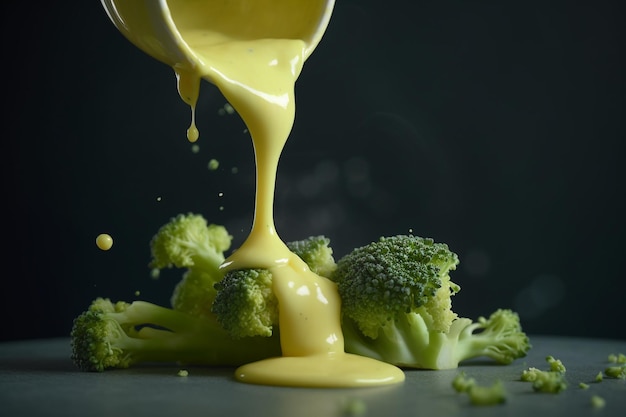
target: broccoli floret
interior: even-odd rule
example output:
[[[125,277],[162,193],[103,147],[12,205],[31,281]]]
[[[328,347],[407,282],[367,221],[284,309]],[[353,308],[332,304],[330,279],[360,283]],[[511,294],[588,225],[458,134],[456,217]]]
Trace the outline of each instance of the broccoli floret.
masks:
[[[532,386],[534,391],[548,393],[559,393],[565,390],[568,386],[566,381],[563,375],[559,373],[555,372],[547,371],[539,371],[534,378]]]
[[[289,250],[300,257],[315,274],[329,278],[336,268],[336,264],[333,255],[333,251],[330,245],[330,239],[324,236],[312,236],[306,239],[285,243]]]
[[[549,370],[541,370],[535,367],[531,367],[523,371],[520,378],[522,381],[531,382],[534,391],[538,392],[551,393],[556,394],[565,390],[568,385],[565,376],[566,369],[560,360],[556,359],[552,356],[547,356],[546,359],[550,368]]]
[[[223,272],[219,269],[225,258],[225,253],[230,247],[233,238],[222,225],[208,224],[203,215],[189,213],[178,215],[161,227],[151,240],[150,245],[152,259],[149,265],[155,272],[165,268],[184,268],[185,271],[181,280],[174,289],[171,299],[171,304],[174,309],[198,316],[205,315],[210,316],[211,305],[216,295],[214,284],[223,278]]]
[[[469,391],[472,387],[476,385],[476,381],[474,378],[468,377],[465,372],[459,372],[455,377],[452,382],[452,386],[457,392],[461,393]]]
[[[623,366],[611,366],[606,368],[604,372],[604,373],[607,377],[619,379],[626,379],[626,366],[622,365]]]
[[[520,357],[524,357],[531,346],[528,338],[521,328],[519,316],[509,309],[498,309],[488,318],[481,317],[475,322],[467,318],[460,318],[452,310],[452,298],[461,288],[450,280],[449,272],[454,270],[459,262],[458,256],[444,244],[435,242],[431,239],[408,235],[400,235],[391,237],[385,237],[352,251],[339,260],[335,271],[330,278],[338,284],[338,289],[342,302],[342,327],[344,334],[346,352],[367,356],[403,367],[437,369],[455,369],[461,361],[485,355],[502,364],[507,364]]]
[[[609,354],[607,359],[608,359],[609,362],[614,363],[626,364],[626,355],[622,353],[617,353],[619,354]]]
[[[242,269],[227,272],[222,281],[216,284],[217,294],[212,310],[221,326],[236,338],[251,336],[272,336],[274,327],[278,322],[278,301],[272,290],[272,273],[266,269]]]
[[[590,399],[591,405],[594,409],[600,409],[605,407],[606,403],[605,399],[602,397],[598,395],[592,395]]]
[[[523,371],[520,380],[527,382],[532,382],[533,390],[537,392],[550,393],[556,394],[565,390],[568,385],[563,373],[552,371],[547,371],[532,367]]]
[[[206,317],[199,317],[143,301],[112,303],[109,299],[99,298],[94,300],[87,310],[75,318],[71,332],[72,359],[79,369],[87,371],[103,371],[110,368],[127,368],[135,364],[146,362],[173,362],[203,365],[238,365],[281,354],[279,337],[261,337],[251,338],[245,342],[232,338],[216,321]]]
[[[465,372],[461,372],[455,376],[452,382],[452,385],[455,390],[460,393],[467,393],[472,405],[484,406],[500,404],[506,402],[507,397],[507,393],[501,381],[497,380],[490,386],[478,385],[475,379],[467,376]]]
[[[345,416],[362,416],[367,414],[367,404],[363,399],[359,398],[354,398],[351,397],[343,399],[340,404],[340,415]]]
[[[212,307],[212,312],[217,318],[218,322],[236,338],[251,336],[267,336],[278,333],[278,300],[272,289],[272,273],[267,269],[235,269],[227,272],[221,281],[215,284],[217,294]],[[329,274],[334,270],[336,265],[333,257],[329,239],[323,236],[314,236],[305,239],[286,243],[287,248],[302,259],[312,271],[322,276]]]
[[[550,367],[550,371],[562,373],[562,374],[566,372],[566,368],[560,359],[557,359],[550,355],[546,357],[546,361],[547,361]]]
[[[507,399],[507,392],[503,384],[499,379],[489,386],[473,385],[467,392],[472,405],[485,406],[495,405],[505,403]]]
[[[457,292],[459,287],[450,281],[448,271],[456,268],[458,257],[444,244],[434,243],[432,239],[425,239],[413,236],[402,235],[385,238],[354,250],[339,260],[335,271],[330,278],[337,283],[342,302],[343,315],[353,320],[357,327],[364,335],[374,339],[378,337],[379,333],[391,330],[396,319],[408,311],[419,311],[427,325],[434,330],[444,332],[448,331],[452,322],[457,316],[452,312],[450,296]]]

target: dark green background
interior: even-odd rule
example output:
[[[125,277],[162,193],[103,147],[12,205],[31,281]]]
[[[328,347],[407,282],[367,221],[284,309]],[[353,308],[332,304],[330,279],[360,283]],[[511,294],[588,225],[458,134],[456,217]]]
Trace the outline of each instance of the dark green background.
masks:
[[[320,233],[330,237],[337,257],[382,235],[412,232],[448,243],[462,262],[452,277],[463,289],[454,299],[455,311],[472,319],[501,307],[517,309],[528,333],[599,337],[624,339],[624,179],[625,100],[622,25],[619,2],[388,1],[338,0],[328,31],[304,69],[297,86],[297,117],[279,169],[275,211],[278,231],[286,241]],[[98,295],[128,301],[138,297],[165,305],[181,271],[169,271],[158,282],[149,277],[149,240],[155,231],[176,213],[194,211],[228,227],[239,245],[249,230],[253,208],[254,164],[251,142],[237,116],[219,116],[224,100],[213,86],[205,82],[198,107],[200,153],[193,153],[184,135],[190,118],[188,107],[178,98],[173,70],[136,49],[113,27],[98,0],[3,6],[5,17],[16,25],[3,25],[4,77],[2,195],[5,230],[3,246],[2,339],[67,336],[73,319]],[[101,232],[111,233],[116,243],[108,253],[97,249],[93,240]],[[210,172],[206,164],[212,157],[222,162],[218,171]]]

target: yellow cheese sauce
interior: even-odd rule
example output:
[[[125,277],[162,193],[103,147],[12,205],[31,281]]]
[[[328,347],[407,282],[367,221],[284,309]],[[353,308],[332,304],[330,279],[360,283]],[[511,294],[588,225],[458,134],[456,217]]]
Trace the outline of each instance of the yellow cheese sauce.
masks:
[[[273,213],[274,189],[279,158],[293,125],[295,114],[294,87],[306,58],[306,46],[304,41],[297,39],[257,39],[253,36],[242,39],[218,31],[203,29],[203,24],[193,17],[176,20],[177,28],[189,49],[188,63],[173,65],[177,76],[179,92],[183,100],[191,106],[192,120],[187,134],[190,141],[195,141],[199,134],[195,125],[195,105],[199,94],[200,80],[205,79],[217,86],[224,96],[242,118],[252,136],[257,174],[254,221],[249,235],[243,244],[223,264],[224,269],[257,268],[269,268],[273,276],[273,289],[279,302],[279,326],[283,356],[245,365],[235,370],[237,380],[258,384],[298,386],[345,387],[394,384],[404,380],[404,373],[397,367],[365,357],[345,353],[340,321],[341,302],[334,282],[313,273],[302,260],[288,250],[275,229]],[[223,25],[229,23],[229,16],[224,16]]]
[[[113,240],[111,236],[107,234],[102,233],[104,234],[99,234],[96,238],[96,244],[98,248],[104,251],[110,250],[111,249],[113,244]]]

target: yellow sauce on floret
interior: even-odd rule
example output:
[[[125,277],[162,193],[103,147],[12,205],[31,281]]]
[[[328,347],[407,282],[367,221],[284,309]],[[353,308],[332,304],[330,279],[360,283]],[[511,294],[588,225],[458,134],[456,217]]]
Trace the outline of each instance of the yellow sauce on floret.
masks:
[[[244,382],[275,385],[339,387],[383,385],[404,381],[404,373],[397,367],[365,357],[344,353],[344,341],[340,324],[340,300],[335,283],[313,273],[302,260],[288,250],[275,229],[273,213],[274,189],[279,158],[293,125],[295,114],[294,86],[306,58],[306,44],[301,39],[260,39],[253,26],[246,28],[245,36],[236,37],[230,34],[229,25],[237,24],[229,8],[213,10],[219,23],[217,31],[214,22],[209,26],[188,13],[176,14],[173,2],[170,6],[178,30],[191,51],[186,58],[192,65],[181,63],[173,66],[177,76],[180,96],[191,106],[193,114],[202,78],[217,86],[228,101],[243,119],[252,137],[255,153],[257,174],[255,212],[252,228],[247,240],[224,263],[223,268],[269,268],[273,275],[273,288],[279,302],[279,324],[283,356],[245,365],[237,369],[236,378]],[[193,143],[199,136],[193,117],[187,138]],[[290,16],[280,16],[288,21]]]

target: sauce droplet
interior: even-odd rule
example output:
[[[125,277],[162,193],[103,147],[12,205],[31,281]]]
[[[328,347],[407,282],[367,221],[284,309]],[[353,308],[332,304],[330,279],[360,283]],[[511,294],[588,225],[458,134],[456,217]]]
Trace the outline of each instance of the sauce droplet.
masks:
[[[108,234],[99,234],[96,239],[96,244],[98,248],[104,251],[108,251],[112,247],[113,243],[113,241],[112,237]]]
[[[193,143],[197,141],[199,137],[199,132],[195,123],[195,108],[192,108],[191,115],[191,121],[190,126],[187,130],[187,138],[189,142]]]

